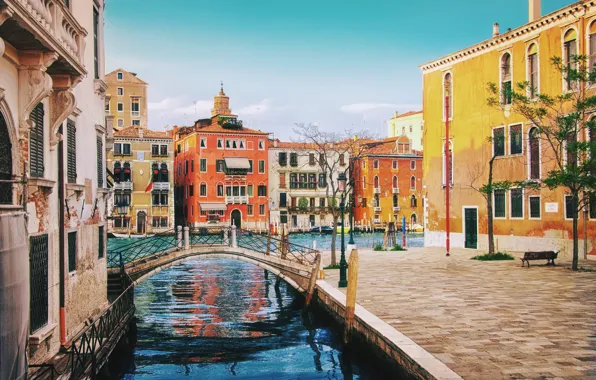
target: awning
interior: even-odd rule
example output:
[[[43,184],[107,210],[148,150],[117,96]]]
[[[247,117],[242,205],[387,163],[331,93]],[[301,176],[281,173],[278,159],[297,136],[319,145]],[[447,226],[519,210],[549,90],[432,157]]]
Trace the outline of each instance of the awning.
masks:
[[[225,203],[210,203],[204,202],[199,204],[201,210],[204,211],[225,211],[227,208]]]
[[[248,158],[233,157],[231,158],[225,158],[225,163],[227,168],[230,169],[250,169],[250,164]]]

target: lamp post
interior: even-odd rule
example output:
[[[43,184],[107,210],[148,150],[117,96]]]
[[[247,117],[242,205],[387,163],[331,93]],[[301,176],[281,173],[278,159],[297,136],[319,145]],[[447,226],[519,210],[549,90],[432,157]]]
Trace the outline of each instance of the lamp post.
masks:
[[[341,218],[342,222],[341,231],[341,247],[340,270],[340,277],[338,285],[339,288],[347,287],[347,262],[345,256],[345,249],[344,226],[344,210],[345,212],[344,196],[346,185],[346,177],[344,173],[340,173],[338,176],[338,188],[341,193],[340,210]]]
[[[352,171],[350,167],[350,192],[351,190],[350,199],[350,210],[349,208],[350,214],[349,213],[350,223],[350,238],[348,244],[350,248],[350,250],[355,248],[355,243],[353,237],[353,219],[354,197],[354,185],[352,175]]]

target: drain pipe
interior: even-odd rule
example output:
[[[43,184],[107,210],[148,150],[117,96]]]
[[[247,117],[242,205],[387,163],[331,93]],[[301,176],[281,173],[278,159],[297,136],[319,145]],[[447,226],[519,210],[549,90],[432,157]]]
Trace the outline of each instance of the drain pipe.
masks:
[[[59,315],[60,331],[60,339],[61,345],[66,345],[66,326],[65,303],[65,230],[64,225],[65,221],[64,210],[65,199],[64,182],[64,160],[63,141],[61,138],[58,143],[57,153],[58,157],[58,211],[59,223],[58,227],[59,235],[59,274],[60,278],[59,291],[59,301],[60,311]],[[60,132],[62,135],[62,125],[60,128]]]

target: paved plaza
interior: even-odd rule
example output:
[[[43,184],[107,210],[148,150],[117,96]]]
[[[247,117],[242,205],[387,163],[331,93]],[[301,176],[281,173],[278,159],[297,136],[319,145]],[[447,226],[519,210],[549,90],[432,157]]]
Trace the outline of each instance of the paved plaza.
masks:
[[[406,252],[376,252],[369,250],[359,250],[360,265],[357,302],[362,306],[413,340],[465,379],[546,379],[596,379],[596,272],[573,273],[570,269],[570,259],[557,260],[557,267],[543,266],[546,261],[534,261],[531,268],[522,268],[520,261],[479,262],[470,258],[479,252],[468,250],[455,250],[448,259],[441,248],[413,248]],[[336,287],[339,274],[339,270],[326,270],[326,281]],[[580,261],[580,266],[596,268],[596,261]],[[323,264],[328,265],[330,259],[329,252],[323,254]]]

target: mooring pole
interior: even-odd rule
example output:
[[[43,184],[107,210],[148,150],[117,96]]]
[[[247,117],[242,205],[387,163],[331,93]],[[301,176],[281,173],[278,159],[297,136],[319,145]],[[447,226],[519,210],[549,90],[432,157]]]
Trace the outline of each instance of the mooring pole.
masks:
[[[351,340],[351,334],[355,313],[356,295],[358,276],[358,253],[357,249],[351,250],[348,266],[348,282],[346,296],[345,321],[344,336],[344,344],[349,344]]]
[[[311,303],[315,288],[321,260],[321,256],[322,255],[318,254],[316,256],[315,263],[312,270],[309,282],[308,291],[306,299],[306,307],[308,307]]]
[[[270,255],[270,251],[271,237],[271,231],[269,231],[267,236],[267,240],[266,255]]]
[[[183,238],[182,233],[182,226],[178,225],[180,226],[177,226],[177,247],[178,249],[182,249],[182,242]]]

